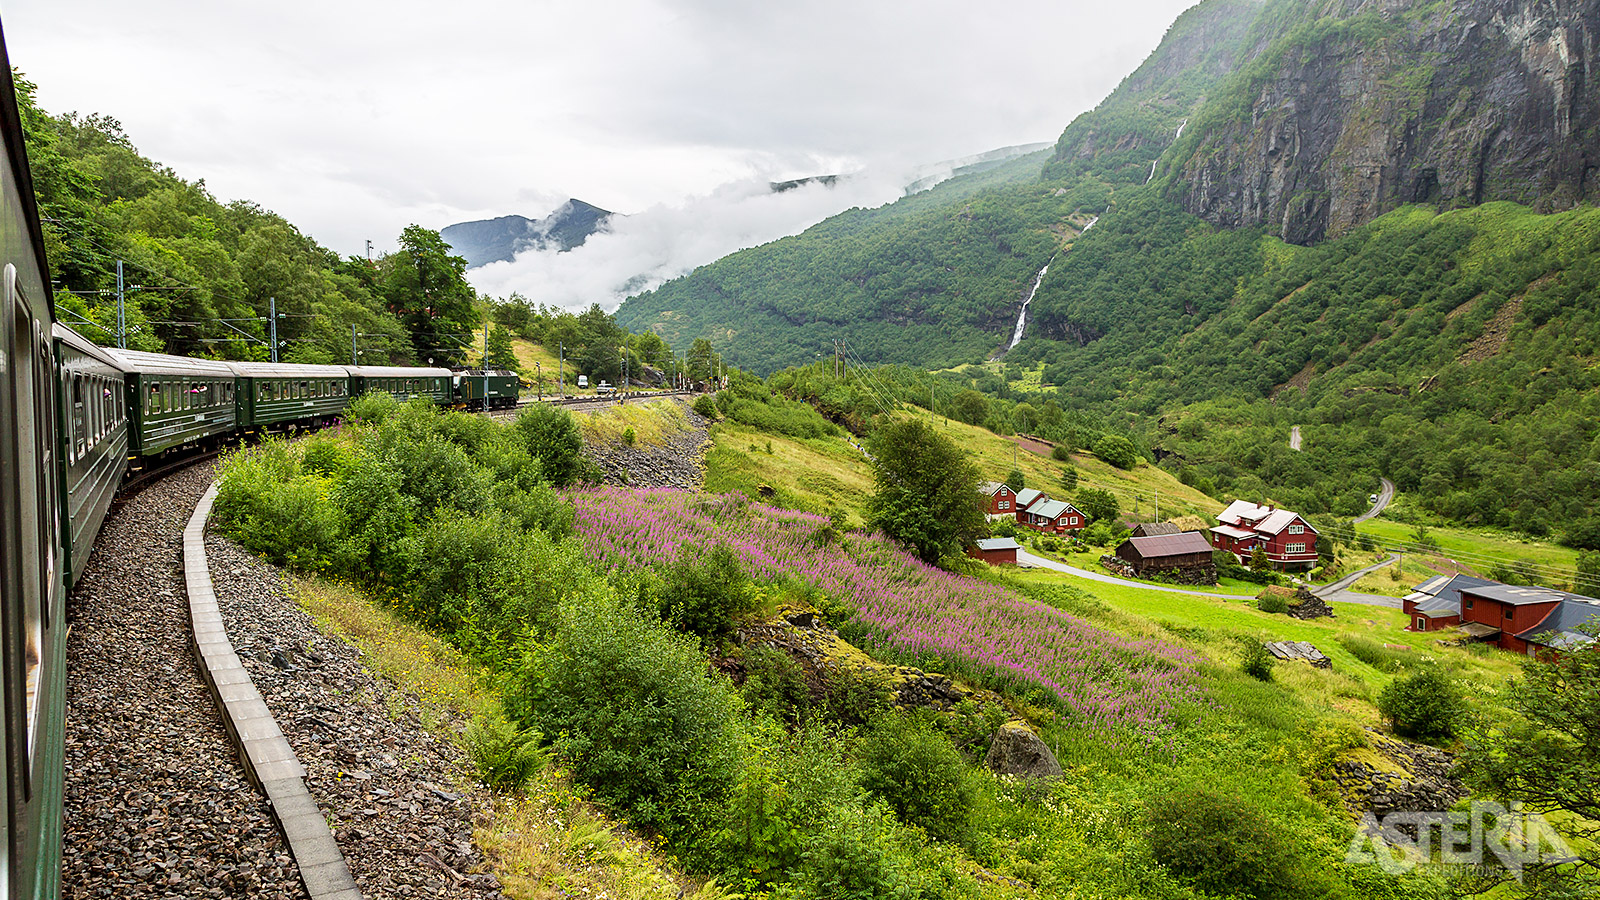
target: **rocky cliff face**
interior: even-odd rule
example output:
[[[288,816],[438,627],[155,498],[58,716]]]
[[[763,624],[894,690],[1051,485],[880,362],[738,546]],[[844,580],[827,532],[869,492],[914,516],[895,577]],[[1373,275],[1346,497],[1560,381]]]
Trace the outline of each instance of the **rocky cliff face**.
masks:
[[[1406,202],[1430,202],[1449,207],[1508,199],[1542,210],[1564,209],[1596,197],[1595,166],[1600,163],[1600,95],[1592,79],[1600,76],[1600,0],[1466,0],[1453,5],[1395,0],[1333,0],[1318,21],[1304,23],[1263,51],[1200,116],[1197,147],[1187,155],[1170,189],[1188,210],[1220,226],[1266,225],[1287,241],[1306,245],[1342,233]]]

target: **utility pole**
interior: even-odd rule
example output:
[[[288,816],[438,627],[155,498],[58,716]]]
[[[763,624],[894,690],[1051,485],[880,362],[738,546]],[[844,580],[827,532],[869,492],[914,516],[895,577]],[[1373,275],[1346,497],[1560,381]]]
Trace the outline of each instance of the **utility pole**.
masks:
[[[538,400],[542,402],[542,367],[538,361],[534,361],[536,368],[536,390],[538,393]]]
[[[487,319],[484,325],[484,335],[482,367],[483,375],[484,397],[484,408],[486,411],[489,407],[490,380],[489,375],[488,357],[489,323]]]
[[[365,240],[366,248],[366,253],[369,264],[371,264],[372,260],[373,242],[369,239]]]
[[[271,362],[275,363],[279,363],[279,351],[277,331],[277,315],[275,311],[275,296],[269,299],[269,313],[270,335],[271,341],[270,350]]]
[[[565,398],[564,369],[564,343],[558,341],[558,352],[559,356],[558,363],[558,386],[559,396]]]
[[[358,334],[356,330],[356,325],[352,324],[352,366],[359,365],[358,357],[357,340]]]
[[[119,349],[127,349],[127,333],[125,307],[123,266],[123,260],[119,259],[117,263],[117,345]]]

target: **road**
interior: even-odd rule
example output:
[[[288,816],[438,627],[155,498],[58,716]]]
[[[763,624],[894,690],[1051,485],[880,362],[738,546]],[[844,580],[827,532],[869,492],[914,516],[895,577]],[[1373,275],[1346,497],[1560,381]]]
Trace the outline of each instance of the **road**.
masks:
[[[1351,520],[1355,525],[1380,515],[1392,499],[1395,491],[1395,484],[1386,477],[1382,477],[1380,491],[1377,496],[1377,500],[1368,512]]]
[[[1302,440],[1301,429],[1299,425],[1292,426],[1289,442],[1290,449],[1294,451],[1301,451],[1302,447]]]
[[[1396,562],[1399,558],[1391,554],[1383,561],[1346,576],[1328,585],[1313,589],[1313,593],[1326,601],[1356,603],[1394,608],[1402,608],[1402,600],[1398,598],[1353,592],[1346,589],[1365,575]]]
[[[1231,600],[1255,600],[1254,595],[1225,594],[1192,590],[1174,586],[1165,586],[1124,579],[1083,569],[1037,556],[1019,548],[1017,559],[1020,566],[1050,569],[1097,582],[1192,596]],[[1337,596],[1323,596],[1324,600],[1376,606],[1400,607],[1400,599],[1339,590]],[[1317,595],[1322,596],[1320,589]]]

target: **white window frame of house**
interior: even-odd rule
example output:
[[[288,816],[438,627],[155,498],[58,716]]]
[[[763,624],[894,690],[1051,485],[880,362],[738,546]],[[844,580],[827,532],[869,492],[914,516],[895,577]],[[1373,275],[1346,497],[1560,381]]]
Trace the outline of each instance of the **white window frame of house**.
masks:
[[[998,509],[1005,510],[1010,508],[1010,503],[1007,501],[1001,500],[998,505]]]
[[[1288,532],[1290,534],[1298,535],[1304,533],[1304,526],[1299,524],[1289,525]]]
[[[1305,545],[1302,541],[1301,543],[1290,543],[1286,545],[1286,553],[1292,554],[1305,552]]]
[[[1418,616],[1416,620],[1416,625],[1419,630],[1426,630],[1426,621],[1425,617]]]

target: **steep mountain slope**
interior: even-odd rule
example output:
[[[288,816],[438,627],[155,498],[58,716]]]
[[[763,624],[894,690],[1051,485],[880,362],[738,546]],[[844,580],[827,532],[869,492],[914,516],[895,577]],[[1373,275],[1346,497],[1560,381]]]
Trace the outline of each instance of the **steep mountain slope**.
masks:
[[[1595,196],[1594,169],[1600,162],[1600,98],[1589,74],[1600,68],[1600,6],[1578,0],[1474,0],[1458,4],[1374,4],[1345,0],[1321,17],[1304,16],[1247,67],[1205,108],[1174,153],[1181,161],[1172,191],[1186,209],[1213,223],[1229,227],[1264,225],[1288,242],[1306,244],[1346,231],[1404,203],[1424,202],[1456,207],[1509,199],[1543,211],[1566,209]]]
[[[570,199],[542,219],[530,219],[517,215],[453,224],[442,229],[440,234],[460,256],[466,259],[470,269],[498,261],[509,261],[522,250],[554,247],[559,251],[566,251],[582,245],[590,235],[604,228],[613,213],[576,199]]]
[[[811,360],[843,338],[866,360],[940,366],[978,359],[1002,349],[1037,273],[1107,206],[1114,188],[1141,184],[1191,108],[1236,64],[1260,6],[1250,0],[1209,0],[1180,17],[1153,56],[1094,111],[1077,120],[1050,155],[1032,154],[974,171],[880,209],[847,211],[797,236],[738,253],[623,303],[616,316],[631,330],[652,329],[679,347],[698,337],[712,338],[738,366],[763,372]]]

